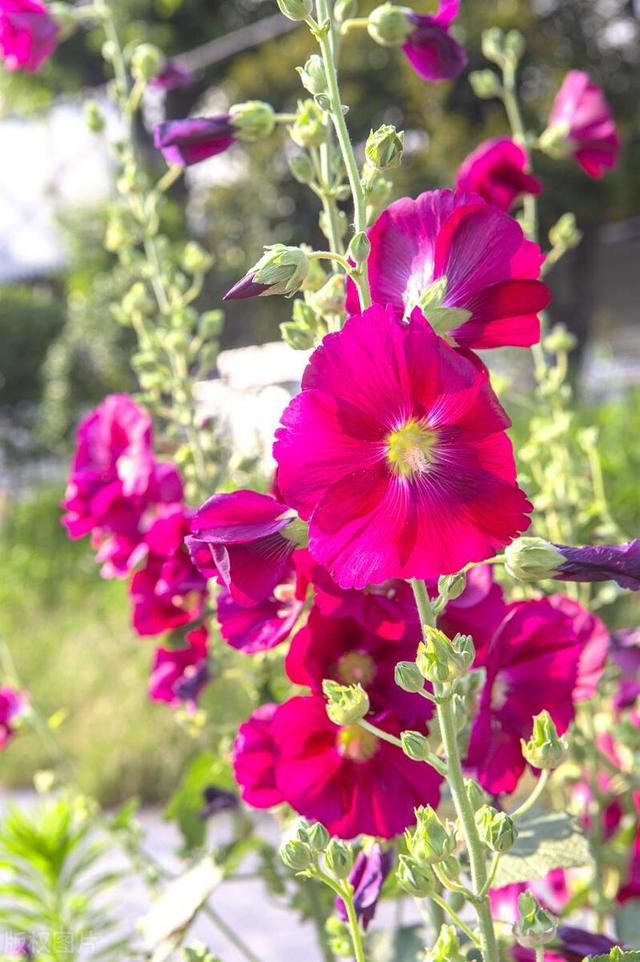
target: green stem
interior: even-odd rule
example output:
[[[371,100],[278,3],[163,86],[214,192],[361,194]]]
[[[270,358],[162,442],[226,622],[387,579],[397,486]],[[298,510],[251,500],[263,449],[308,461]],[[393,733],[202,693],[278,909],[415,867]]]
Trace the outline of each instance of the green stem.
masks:
[[[316,866],[311,877],[318,878],[333,891],[337,896],[343,900],[346,909],[352,943],[356,962],[365,962],[363,933],[357,918],[357,914],[353,899],[353,889],[349,881],[337,882]]]
[[[309,260],[320,259],[331,260],[344,268],[346,272],[350,273],[352,270],[352,266],[344,256],[332,250],[330,251],[315,251],[309,255]]]
[[[545,951],[544,946],[540,946],[535,948],[535,956],[536,962],[544,962],[545,955]]]
[[[400,739],[393,735],[381,729],[364,719],[360,719],[358,723],[361,727],[370,733],[396,747],[402,748],[402,743]]]
[[[451,917],[457,927],[466,934],[469,939],[476,945],[480,945],[478,938],[447,902],[444,898],[435,893],[431,896],[431,900]]]
[[[368,18],[362,18],[355,18],[349,19],[343,22],[340,27],[340,33],[344,35],[348,34],[350,31],[360,29],[368,29]]]
[[[419,614],[421,625],[435,626],[435,619],[428,592],[424,581],[417,579],[411,579],[411,584]]]
[[[518,819],[530,811],[544,791],[548,783],[551,773],[549,770],[544,769],[533,790],[526,800],[511,814],[511,819]]]

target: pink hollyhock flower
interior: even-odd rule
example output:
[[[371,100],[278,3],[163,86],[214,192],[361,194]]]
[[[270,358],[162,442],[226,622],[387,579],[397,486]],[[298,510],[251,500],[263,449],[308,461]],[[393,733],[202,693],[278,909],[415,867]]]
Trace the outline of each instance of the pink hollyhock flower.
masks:
[[[175,60],[169,59],[165,63],[162,71],[148,82],[150,87],[168,92],[178,89],[190,88],[196,82],[193,73],[179,62]]]
[[[381,845],[375,842],[368,851],[361,850],[358,854],[348,878],[353,887],[354,893],[353,899],[357,917],[364,931],[366,931],[375,914],[383,885],[393,866],[394,856],[392,851],[383,849]],[[339,897],[335,900],[335,905],[338,916],[342,921],[347,922],[348,918],[346,907],[343,900]]]
[[[167,163],[184,167],[193,165],[225,151],[236,142],[236,131],[229,113],[206,118],[201,117],[170,121],[156,124],[153,131],[155,147],[161,151]]]
[[[512,448],[504,430],[510,423],[493,392],[486,372],[446,344],[416,311],[407,325],[396,319],[392,309],[374,306],[360,315],[350,317],[341,332],[328,335],[313,354],[304,374],[301,393],[289,403],[276,436],[274,455],[279,465],[278,482],[286,501],[309,523],[310,551],[315,560],[326,566],[341,588],[361,588],[391,579],[430,578],[460,570],[467,562],[489,558],[528,525],[529,502],[516,484]]]
[[[491,639],[506,612],[506,605],[500,585],[494,581],[492,568],[489,564],[471,568],[467,575],[465,589],[457,599],[449,601],[444,611],[438,619],[438,627],[450,637],[454,637],[456,633],[466,634],[472,637],[476,651],[475,668],[485,665]]]
[[[195,565],[207,577],[216,577],[227,587],[237,604],[248,607],[258,604],[267,598],[288,573],[292,554],[303,537],[302,527],[298,522],[294,511],[273,497],[248,490],[238,490],[232,493],[214,495],[193,514],[191,521],[191,534],[185,539]]]
[[[233,746],[232,760],[235,779],[240,789],[241,798],[248,804],[256,808],[269,808],[282,803],[285,799],[276,784],[276,774],[275,769],[276,747],[272,728],[275,714],[278,709],[277,704],[269,703],[258,707],[247,720],[239,728]]]
[[[185,636],[186,647],[169,649],[161,646],[156,648],[149,681],[149,695],[153,700],[162,701],[174,706],[186,703],[191,706],[195,706],[198,696],[209,681],[208,656],[208,630],[202,625],[187,632]]]
[[[481,143],[463,162],[458,171],[456,179],[456,188],[461,191],[480,195],[485,201],[505,211],[509,211],[517,199],[524,194],[538,195],[542,190],[542,183],[528,171],[529,160],[526,151],[518,144],[508,138],[494,138]]]
[[[459,11],[459,0],[440,0],[439,9],[433,14],[419,14],[409,10],[406,17],[412,27],[402,47],[410,63],[418,75],[429,81],[449,80],[458,76],[469,62],[464,48],[449,34],[449,28]]]
[[[248,654],[253,654],[273,648],[285,641],[290,635],[304,608],[304,598],[299,598],[293,577],[288,581],[278,584],[271,595],[252,607],[245,607],[237,604],[229,591],[224,588],[217,595],[217,614],[221,635],[229,645]]]
[[[587,700],[595,695],[606,662],[610,640],[608,630],[599,617],[586,609],[578,602],[562,594],[553,594],[547,599],[552,606],[570,618],[581,649],[580,653],[576,683],[573,692],[574,701],[578,702]]]
[[[473,724],[466,765],[474,770],[481,785],[491,794],[510,793],[515,790],[526,764],[521,752],[520,739],[528,740],[531,735],[533,717],[545,709],[549,711],[560,733],[565,732],[573,718],[576,693],[583,695],[593,685],[592,662],[590,656],[583,661],[586,642],[578,633],[573,618],[545,598],[508,604],[505,616],[491,641],[486,664],[486,679],[477,716]],[[531,684],[535,678],[544,678],[544,685]],[[582,677],[583,670],[589,681]]]
[[[554,145],[563,140],[581,168],[592,178],[601,178],[606,170],[615,167],[620,147],[620,143],[611,109],[600,86],[591,81],[587,73],[576,69],[568,72],[555,98],[549,118],[547,131],[542,135],[542,141],[549,139]]]
[[[10,71],[25,70],[31,73],[36,72],[45,60],[53,53],[58,39],[59,27],[45,5],[37,0],[0,0],[0,55],[3,59],[5,68]]]
[[[403,198],[390,205],[367,232],[372,246],[367,270],[374,303],[392,306],[398,319],[407,318],[418,305],[434,328],[461,348],[482,349],[504,346],[530,346],[540,339],[538,314],[550,301],[549,289],[538,279],[543,257],[538,246],[527,240],[518,224],[507,214],[477,196],[438,190],[421,194],[417,199]],[[360,309],[354,282],[348,281],[347,309],[352,315]]]
[[[10,686],[5,686],[0,688],[0,749],[4,747],[10,738],[14,735],[15,731],[13,723],[24,710],[27,703],[27,698],[25,694],[16,690]]]
[[[414,808],[421,804],[438,805],[441,778],[430,766],[413,761],[393,746],[365,731],[358,724],[338,727],[327,717],[325,699],[319,696],[297,696],[279,706],[273,718],[272,736],[277,748],[276,767],[276,783],[285,800],[301,815],[322,822],[331,834],[344,838],[365,834],[388,838],[397,835],[414,822]],[[403,727],[389,712],[372,716],[372,723],[397,736]]]
[[[408,727],[420,727],[434,712],[430,702],[398,687],[394,679],[395,665],[400,661],[413,661],[416,655],[418,636],[417,631],[409,631],[400,641],[392,641],[372,633],[350,618],[326,618],[318,608],[312,608],[306,625],[293,638],[285,663],[288,676],[295,684],[308,686],[314,694],[322,695],[322,679],[332,679],[344,685],[360,683],[367,693],[374,713],[388,709]]]

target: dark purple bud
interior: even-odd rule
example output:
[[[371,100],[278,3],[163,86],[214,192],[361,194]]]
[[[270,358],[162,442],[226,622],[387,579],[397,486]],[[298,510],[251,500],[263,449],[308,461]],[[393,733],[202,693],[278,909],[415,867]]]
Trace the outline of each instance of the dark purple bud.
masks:
[[[270,285],[262,283],[257,283],[253,280],[256,272],[254,267],[242,278],[224,295],[223,300],[246,299],[262,295],[268,290]]]
[[[210,679],[210,673],[207,661],[203,660],[200,664],[194,666],[192,671],[183,675],[174,683],[173,690],[176,697],[186,703],[195,704],[199,695]]]
[[[602,545],[579,547],[559,545],[554,546],[565,558],[553,577],[559,580],[582,582],[595,582],[612,580],[621,587],[630,590],[640,590],[640,539],[619,545]]]
[[[163,90],[168,92],[176,89],[187,88],[191,87],[195,81],[194,75],[191,71],[176,60],[167,60],[162,71],[149,81],[149,86],[153,88]]]
[[[227,150],[236,140],[236,133],[229,114],[221,114],[210,118],[190,118],[157,124],[154,129],[154,144],[162,153],[167,163],[179,166],[190,166]]]
[[[388,850],[383,850],[379,843],[375,843],[367,854],[360,850],[348,878],[354,889],[354,904],[359,921],[365,931],[373,918],[384,882],[393,866],[393,853]],[[343,921],[347,921],[347,914],[343,899],[337,898],[335,904],[337,914]]]
[[[200,817],[206,819],[211,817],[224,811],[231,811],[237,809],[239,804],[237,796],[230,792],[220,789],[215,786],[209,786],[203,790],[204,805],[200,811]]]
[[[559,947],[553,949],[568,962],[581,962],[587,956],[608,954],[612,948],[620,944],[603,935],[591,932],[572,926],[561,926],[558,930],[557,937],[559,941]]]

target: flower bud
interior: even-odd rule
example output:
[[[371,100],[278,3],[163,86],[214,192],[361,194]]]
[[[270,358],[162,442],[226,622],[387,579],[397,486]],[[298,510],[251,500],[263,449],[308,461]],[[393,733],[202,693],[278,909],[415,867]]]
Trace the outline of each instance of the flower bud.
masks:
[[[290,347],[294,350],[309,350],[313,348],[316,340],[315,336],[312,331],[302,327],[293,321],[280,323],[279,328],[282,340]]]
[[[398,46],[404,44],[414,27],[409,18],[412,11],[406,7],[397,6],[391,3],[385,3],[372,11],[369,15],[367,25],[368,33],[374,41],[383,46]]]
[[[99,104],[93,100],[89,100],[84,103],[84,114],[85,122],[89,130],[94,133],[101,133],[105,126],[105,122],[103,114]]]
[[[582,232],[577,226],[575,214],[572,212],[565,212],[549,230],[549,240],[552,246],[568,250],[573,248],[579,244],[582,238]]]
[[[568,136],[570,132],[570,127],[567,122],[557,121],[546,128],[539,137],[537,143],[537,147],[543,152],[554,159],[561,159],[568,155],[571,151],[571,146]]]
[[[424,626],[425,639],[418,647],[416,662],[418,668],[424,677],[433,682],[448,683],[464,676],[473,662],[475,655],[475,649],[471,637],[466,635],[458,634],[451,640],[441,631],[431,626]]]
[[[276,244],[265,248],[265,253],[253,268],[224,296],[224,300],[280,294],[291,296],[301,287],[309,270],[309,260],[305,252],[300,248]]]
[[[394,125],[384,124],[375,131],[371,131],[367,140],[365,148],[366,157],[373,167],[379,170],[391,169],[400,165],[402,158],[404,142],[404,131],[398,132]]]
[[[438,580],[438,591],[440,595],[445,596],[447,601],[451,600],[455,600],[461,596],[465,589],[466,585],[466,573],[463,571],[452,575],[440,576]]]
[[[323,112],[314,100],[308,99],[299,104],[294,123],[289,129],[290,136],[297,145],[304,148],[317,147],[323,144],[326,138],[326,127],[323,117]]]
[[[502,30],[497,27],[492,27],[482,32],[481,42],[483,55],[490,61],[500,64],[503,60],[504,52],[503,46],[504,42],[504,35]]]
[[[442,862],[453,854],[457,846],[455,827],[448,823],[446,828],[434,809],[430,806],[421,806],[415,810],[417,825],[412,835],[407,837],[407,842],[410,853],[415,857],[430,863]]]
[[[424,958],[424,962],[466,962],[466,956],[462,953],[458,937],[454,926],[443,925],[440,930],[438,937],[432,949],[425,954]]]
[[[325,68],[322,58],[317,54],[312,54],[307,60],[303,67],[297,67],[296,69],[300,77],[302,84],[307,91],[313,95],[326,93],[328,88]]]
[[[312,182],[314,178],[314,172],[312,163],[310,157],[304,153],[297,153],[289,161],[290,172],[296,181],[302,184],[308,184]]]
[[[350,873],[354,860],[354,853],[352,847],[346,842],[336,838],[332,838],[329,843],[324,853],[324,859],[327,869],[338,879],[346,879]]]
[[[166,59],[161,51],[155,46],[149,43],[144,43],[139,45],[135,48],[131,57],[131,72],[134,79],[147,81],[157,76],[162,70],[165,64]]]
[[[525,582],[533,582],[553,577],[564,560],[563,555],[551,544],[538,537],[522,537],[516,539],[505,548],[505,569],[513,578]]]
[[[297,872],[306,870],[313,863],[313,855],[310,846],[305,842],[295,839],[289,839],[280,846],[279,853],[282,861],[287,868]]]
[[[403,890],[415,898],[428,898],[436,889],[436,880],[433,872],[428,865],[423,864],[413,857],[402,854],[399,857],[399,863],[396,875],[398,883]]]
[[[363,264],[368,258],[371,248],[370,242],[366,232],[362,231],[354,235],[349,246],[348,255],[357,265]]]
[[[306,831],[306,839],[311,848],[317,851],[323,851],[329,843],[330,839],[330,835],[325,826],[318,822],[315,822],[308,825]]]
[[[488,796],[479,784],[479,783],[470,778],[465,780],[465,786],[468,798],[472,808],[475,812],[488,802]]]
[[[358,7],[358,0],[336,0],[334,7],[334,16],[338,24],[356,16]]]
[[[192,275],[204,273],[210,269],[214,262],[213,257],[200,245],[193,241],[189,241],[185,246],[182,256],[182,267],[187,273]]]
[[[514,935],[518,943],[524,947],[535,949],[549,944],[555,937],[558,928],[559,920],[549,912],[542,908],[530,892],[526,891],[520,895],[518,902],[520,918],[515,924],[513,928]]]
[[[566,736],[559,736],[554,722],[548,711],[544,710],[533,718],[533,731],[531,739],[527,742],[521,739],[521,747],[522,753],[527,762],[535,768],[552,770],[558,767],[565,759],[569,750]]]
[[[476,812],[475,819],[480,837],[484,844],[494,852],[506,852],[514,845],[518,835],[516,825],[507,813],[499,811],[489,805],[484,805]]]
[[[334,724],[344,726],[358,722],[369,712],[369,699],[367,694],[360,684],[345,686],[341,685],[330,679],[324,679],[322,685],[324,694],[327,699],[327,715]]]
[[[332,314],[341,314],[344,306],[344,279],[342,275],[334,274],[316,291],[310,296],[310,300],[314,309],[321,315]]]
[[[505,53],[515,60],[520,60],[524,54],[526,49],[526,42],[522,33],[518,29],[513,29],[508,31],[504,37],[504,49]]]
[[[396,684],[405,691],[410,692],[420,692],[424,687],[424,679],[415,662],[399,662],[395,667],[394,676]]]
[[[293,21],[304,21],[310,16],[313,10],[313,0],[277,0],[278,7],[284,16]]]
[[[249,101],[234,105],[229,109],[229,114],[237,139],[251,142],[269,136],[275,128],[275,115],[272,107],[267,103],[260,101]]]
[[[413,760],[418,761],[426,761],[432,755],[427,737],[415,731],[408,730],[401,733],[402,749],[407,756]]]
[[[469,83],[475,95],[481,99],[490,99],[500,96],[502,90],[502,86],[498,76],[491,68],[482,70],[472,71],[469,75]]]
[[[556,324],[547,336],[543,339],[543,346],[548,352],[556,354],[568,353],[575,349],[577,342],[576,337],[568,331],[563,324]]]
[[[201,315],[199,323],[199,333],[204,339],[209,338],[216,337],[222,333],[224,322],[224,314],[219,310],[208,311]]]

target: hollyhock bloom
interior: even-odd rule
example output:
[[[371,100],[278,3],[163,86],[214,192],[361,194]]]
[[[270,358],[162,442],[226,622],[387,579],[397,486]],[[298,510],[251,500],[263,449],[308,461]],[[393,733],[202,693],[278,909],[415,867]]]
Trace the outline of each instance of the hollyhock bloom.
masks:
[[[449,28],[459,11],[459,0],[440,0],[439,9],[433,14],[419,14],[412,11],[407,12],[407,20],[413,26],[402,47],[410,63],[418,75],[427,80],[432,81],[448,80],[457,77],[467,65],[468,59],[464,49],[449,33]]]
[[[419,635],[416,631],[410,631],[400,640],[394,642],[368,631],[352,618],[326,618],[318,608],[312,608],[306,624],[293,638],[285,663],[287,674],[293,683],[310,687],[313,693],[321,696],[323,679],[331,679],[345,685],[360,683],[368,694],[372,712],[389,709],[408,727],[414,726],[418,728],[433,714],[432,702],[401,689],[394,681],[395,665],[400,661],[411,661],[415,659]]]
[[[591,81],[587,73],[576,69],[568,72],[555,98],[549,118],[547,131],[542,135],[542,144],[547,139],[557,145],[558,141],[564,141],[567,149],[575,158],[580,167],[592,178],[601,178],[606,170],[615,167],[620,147],[620,143],[611,109],[600,86]]]
[[[456,179],[456,188],[467,193],[474,193],[480,195],[487,202],[505,211],[509,211],[517,199],[524,194],[538,195],[542,190],[542,183],[528,172],[528,156],[524,149],[514,141],[508,138],[494,138],[480,144],[463,162],[458,171]]]
[[[348,878],[354,889],[354,905],[358,919],[364,931],[366,931],[375,914],[377,905],[383,885],[392,868],[394,857],[392,851],[383,849],[379,843],[374,843],[368,852],[361,850],[358,854]],[[346,923],[348,917],[344,901],[338,897],[335,902],[338,917]]]
[[[591,690],[596,677],[592,657],[583,658],[587,645],[576,629],[573,618],[546,598],[517,602],[507,606],[506,613],[491,642],[486,664],[486,679],[477,716],[473,724],[467,759],[467,767],[474,770],[481,785],[492,794],[514,792],[526,765],[521,753],[520,739],[528,740],[531,734],[533,717],[545,709],[549,711],[560,733],[565,732],[573,718],[577,691],[582,695]],[[544,678],[544,685],[531,684],[534,678]]]
[[[206,118],[200,117],[169,121],[154,125],[154,146],[161,151],[167,163],[184,167],[193,165],[224,152],[237,141],[237,133],[230,114],[226,113]]]
[[[343,588],[361,588],[391,579],[430,578],[460,570],[466,563],[491,557],[529,523],[526,513],[532,508],[516,484],[512,448],[504,430],[510,422],[491,389],[487,373],[438,338],[417,310],[407,325],[396,319],[392,310],[376,306],[348,319],[342,331],[326,336],[311,358],[302,380],[302,391],[285,410],[273,450],[279,466],[278,481],[286,501],[309,523],[309,551]]]
[[[267,703],[257,708],[247,720],[239,728],[233,746],[233,755],[232,760],[235,779],[239,787],[241,798],[248,804],[256,808],[269,808],[283,802],[284,798],[276,783],[275,764],[276,746],[272,729],[274,716],[279,707],[275,704]]]
[[[570,618],[580,646],[580,654],[576,682],[573,692],[574,701],[578,702],[587,700],[595,695],[606,662],[609,645],[609,632],[600,618],[585,608],[578,602],[562,594],[549,595],[547,599],[552,606]]]
[[[186,647],[173,649],[158,647],[155,652],[149,682],[149,695],[153,700],[162,701],[174,706],[185,703],[194,706],[200,693],[209,681],[208,656],[208,631],[204,625],[187,632],[185,636]]]
[[[10,686],[0,687],[0,749],[3,748],[16,731],[12,724],[26,707],[27,699],[24,693],[19,692]]]
[[[538,279],[543,257],[538,246],[527,240],[518,224],[507,214],[477,196],[438,190],[421,194],[417,199],[403,198],[390,205],[368,231],[372,251],[367,266],[372,296],[375,303],[392,306],[398,319],[408,318],[416,306],[420,306],[432,326],[456,345],[474,350],[504,346],[530,346],[540,339],[538,314],[550,301],[549,289]],[[356,286],[348,281],[347,309],[352,315],[360,310]]]
[[[191,87],[195,81],[193,73],[179,62],[175,60],[168,59],[165,63],[161,72],[151,79],[149,82],[150,87],[168,92],[178,89]]]
[[[459,597],[448,602],[444,611],[438,618],[438,627],[450,637],[454,637],[456,633],[470,635],[474,643],[476,654],[474,666],[479,667],[485,664],[491,639],[506,612],[506,605],[500,585],[494,581],[492,568],[489,564],[472,568],[467,574],[465,589]]]
[[[294,511],[274,497],[248,490],[238,490],[230,494],[215,494],[193,514],[191,521],[191,534],[185,539],[193,560],[204,577],[217,577],[227,588],[238,605],[249,607],[266,600],[289,572],[292,554],[304,539],[304,526],[300,525]]]
[[[45,5],[37,0],[0,0],[0,55],[7,70],[14,71],[23,69],[31,73],[36,72],[45,60],[53,53],[58,39],[59,27]]]
[[[248,654],[252,654],[276,647],[288,638],[304,608],[304,600],[299,598],[296,593],[295,584],[291,580],[277,586],[272,594],[252,607],[245,607],[237,604],[229,591],[223,588],[218,594],[216,609],[221,635],[229,645]]]
[[[271,735],[277,748],[275,767],[277,786],[283,797],[300,815],[323,823],[330,833],[342,838],[352,838],[361,834],[392,838],[414,822],[414,807],[423,804],[438,805],[441,777],[428,765],[413,761],[392,745],[365,731],[357,724],[339,727],[328,719],[324,697],[316,696],[297,696],[278,707],[273,718]],[[398,737],[403,726],[388,712],[372,716],[372,722]]]

